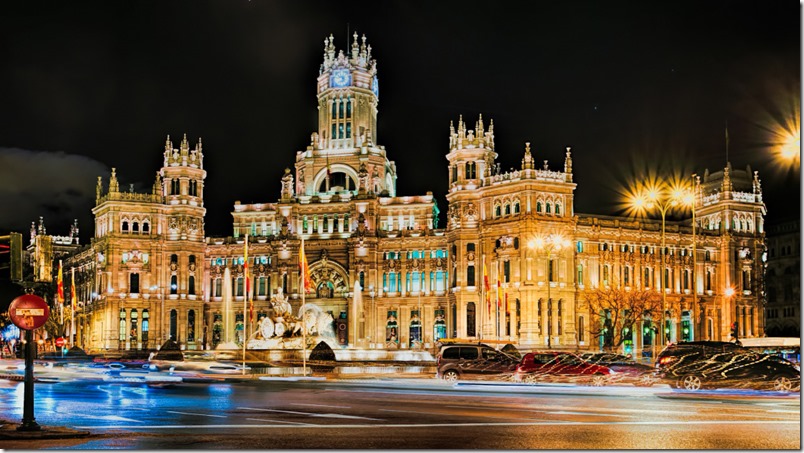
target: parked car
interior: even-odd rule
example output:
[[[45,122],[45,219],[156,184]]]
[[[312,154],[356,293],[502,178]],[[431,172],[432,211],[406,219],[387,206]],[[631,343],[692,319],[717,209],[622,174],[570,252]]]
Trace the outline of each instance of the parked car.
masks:
[[[636,386],[643,386],[650,387],[659,381],[655,368],[649,365],[635,362],[632,358],[624,355],[611,353],[584,353],[579,356],[589,363],[605,366],[614,372],[609,375],[608,383],[617,383],[632,384]]]
[[[792,391],[800,388],[800,368],[788,360],[772,355],[758,354],[733,343],[721,342],[689,342],[670,345],[659,355],[657,363],[658,376],[673,387],[693,391],[708,387],[747,388],[781,391]]]
[[[465,344],[450,344],[442,346],[436,358],[437,377],[452,382],[462,379],[482,379],[504,375],[511,376],[520,360],[512,356],[487,345],[479,343],[467,343]]]
[[[608,367],[588,362],[573,353],[553,351],[544,352],[526,353],[516,368],[513,379],[518,382],[534,383],[545,381],[564,381],[586,383],[596,386],[601,386],[606,384],[612,372]]]
[[[693,361],[720,353],[731,352],[736,352],[747,353],[751,351],[733,342],[713,341],[694,341],[692,342],[683,342],[673,343],[664,348],[657,357],[656,364],[656,368],[660,370],[673,364]]]

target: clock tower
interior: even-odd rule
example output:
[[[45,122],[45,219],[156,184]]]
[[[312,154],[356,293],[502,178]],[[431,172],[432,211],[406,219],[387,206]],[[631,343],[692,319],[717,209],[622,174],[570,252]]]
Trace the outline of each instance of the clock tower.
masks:
[[[377,139],[376,128],[378,97],[377,62],[371,58],[371,46],[366,44],[366,36],[362,36],[362,43],[358,43],[358,36],[355,32],[349,54],[341,50],[336,54],[333,35],[324,40],[324,59],[317,81],[317,88],[319,119],[318,136],[323,148],[351,148],[375,144]]]

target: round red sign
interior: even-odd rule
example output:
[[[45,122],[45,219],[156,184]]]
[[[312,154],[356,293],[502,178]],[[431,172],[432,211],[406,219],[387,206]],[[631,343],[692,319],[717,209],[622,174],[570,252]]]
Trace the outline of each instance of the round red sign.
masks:
[[[63,347],[65,344],[65,340],[63,337],[59,337],[55,339],[55,345],[58,347]]]
[[[48,305],[41,297],[31,294],[27,294],[18,297],[13,300],[9,307],[9,315],[13,323],[22,330],[33,330],[43,326],[49,317],[50,311]]]

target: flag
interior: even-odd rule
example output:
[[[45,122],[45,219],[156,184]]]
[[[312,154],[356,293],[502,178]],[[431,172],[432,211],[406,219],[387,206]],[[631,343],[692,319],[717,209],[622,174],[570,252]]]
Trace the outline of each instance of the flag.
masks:
[[[302,238],[300,249],[299,258],[299,262],[300,270],[302,281],[302,285],[305,292],[312,290],[312,283],[310,275],[309,267],[304,248],[304,241]]]
[[[483,272],[484,288],[487,306],[487,312],[490,314],[491,305],[490,300],[490,287],[488,273],[484,258],[483,263]]]
[[[249,262],[248,255],[248,234],[246,234],[244,244],[244,273],[246,298],[249,302],[249,319],[252,323],[254,319],[253,300],[250,296],[250,277],[248,269]]]
[[[64,298],[63,277],[62,262],[60,259],[59,262],[58,274],[57,283],[57,290],[58,302],[63,303],[65,299]]]
[[[76,269],[72,268],[71,283],[71,308],[74,314],[76,310],[77,299],[76,295],[75,280],[74,281],[75,270]]]

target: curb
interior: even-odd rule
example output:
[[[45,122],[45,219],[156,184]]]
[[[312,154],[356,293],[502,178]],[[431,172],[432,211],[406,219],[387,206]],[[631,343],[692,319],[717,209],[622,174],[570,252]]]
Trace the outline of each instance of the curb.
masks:
[[[17,429],[20,425],[3,419],[0,426],[0,440],[30,440],[53,439],[63,439],[88,437],[92,434],[88,431],[83,431],[62,427],[40,426],[41,429],[33,431],[21,431]]]

